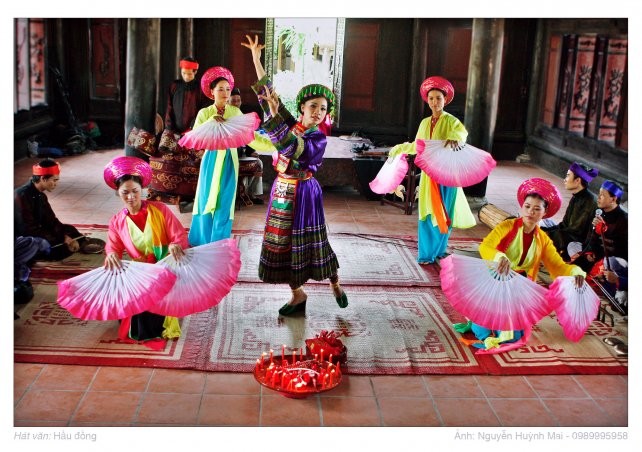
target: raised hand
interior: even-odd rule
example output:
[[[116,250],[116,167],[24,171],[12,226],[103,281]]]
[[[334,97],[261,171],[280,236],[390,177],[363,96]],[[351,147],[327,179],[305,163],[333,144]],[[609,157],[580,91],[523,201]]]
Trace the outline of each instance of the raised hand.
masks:
[[[264,77],[266,73],[260,60],[261,56],[261,52],[265,47],[265,45],[259,43],[257,34],[254,36],[254,40],[248,35],[246,35],[247,42],[242,42],[241,45],[247,48],[251,51],[253,61],[257,75],[258,79],[260,80]]]
[[[272,116],[276,115],[278,111],[280,101],[278,95],[274,89],[270,90],[270,89],[266,84],[265,89],[265,94],[258,94],[257,97],[266,101],[270,109],[270,112]]]

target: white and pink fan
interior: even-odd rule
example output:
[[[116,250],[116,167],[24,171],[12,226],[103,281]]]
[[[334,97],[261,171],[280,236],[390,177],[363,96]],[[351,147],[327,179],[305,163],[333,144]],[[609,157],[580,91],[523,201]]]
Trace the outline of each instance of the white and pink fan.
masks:
[[[58,303],[75,317],[85,320],[109,320],[122,319],[146,311],[168,292],[176,282],[176,276],[168,269],[152,264],[133,261],[121,261],[123,267],[119,270],[110,270],[100,267],[69,279],[58,282]]]
[[[406,154],[401,153],[394,157],[389,157],[380,170],[374,180],[372,180],[369,184],[370,189],[375,193],[380,194],[385,194],[390,193],[396,190],[403,180],[408,170],[408,164],[406,158]]]
[[[255,131],[261,122],[258,116],[255,112],[245,114],[236,116],[229,118],[222,122],[212,119],[209,120],[183,135],[179,141],[179,145],[191,149],[223,150],[243,146],[254,140],[255,136]]]
[[[439,261],[441,267],[440,276],[442,288],[451,305],[460,313],[479,325],[496,330],[521,330],[534,325],[551,311],[546,296],[547,289],[511,270],[508,275],[500,275],[497,270],[498,263],[492,261],[461,255],[453,254]]]
[[[485,179],[496,166],[496,162],[489,153],[466,143],[455,150],[444,146],[445,140],[424,140],[420,139],[416,141],[417,156],[414,163],[439,184],[452,187],[467,187],[478,183]]]
[[[583,336],[594,319],[596,318],[600,303],[599,297],[585,281],[581,287],[575,287],[574,276],[562,276],[556,278],[549,287],[547,297],[551,310],[555,310],[558,321],[562,327],[565,335],[571,341],[578,342]]]
[[[159,267],[166,268],[177,276],[176,282],[169,292],[153,306],[149,308],[149,312],[177,317],[182,317],[209,309],[222,301],[236,282],[241,267],[240,252],[234,239],[225,239],[186,249],[184,257],[177,262],[170,254],[156,263]]]

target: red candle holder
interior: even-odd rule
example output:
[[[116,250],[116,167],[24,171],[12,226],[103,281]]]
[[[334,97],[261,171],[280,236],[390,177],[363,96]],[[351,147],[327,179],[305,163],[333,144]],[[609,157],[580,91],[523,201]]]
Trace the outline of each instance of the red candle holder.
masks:
[[[340,366],[325,360],[302,358],[295,353],[284,357],[263,355],[257,361],[253,374],[258,383],[289,398],[305,398],[311,395],[331,390],[340,384],[342,377]]]

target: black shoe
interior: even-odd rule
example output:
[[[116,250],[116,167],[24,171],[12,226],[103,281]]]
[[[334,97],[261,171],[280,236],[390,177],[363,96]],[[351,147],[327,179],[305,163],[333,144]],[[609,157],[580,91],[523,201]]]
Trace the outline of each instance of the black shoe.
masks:
[[[279,309],[279,314],[282,316],[288,316],[294,314],[298,312],[304,312],[305,310],[307,299],[303,301],[294,305],[287,303]]]
[[[264,200],[260,198],[256,197],[252,197],[254,198],[251,198],[252,203],[255,204],[260,205],[264,204]]]
[[[620,339],[613,337],[607,337],[603,339],[603,342],[611,346],[615,346],[623,343]]]
[[[617,355],[623,357],[628,356],[628,345],[623,343],[619,343],[621,344],[616,344],[614,347],[614,351],[615,351]]]
[[[335,299],[340,308],[346,308],[348,305],[348,300],[347,296],[341,287],[341,295],[337,296],[335,294]],[[333,292],[334,294],[334,290],[333,288]]]

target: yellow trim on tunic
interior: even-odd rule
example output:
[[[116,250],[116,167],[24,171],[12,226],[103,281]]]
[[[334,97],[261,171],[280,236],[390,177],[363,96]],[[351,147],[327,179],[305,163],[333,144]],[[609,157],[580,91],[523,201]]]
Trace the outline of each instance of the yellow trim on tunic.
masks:
[[[551,240],[546,233],[537,228],[535,235],[523,264],[519,267],[517,264],[521,258],[523,247],[523,226],[519,229],[516,237],[504,253],[498,251],[497,247],[501,241],[511,230],[516,219],[510,219],[500,223],[485,237],[479,247],[479,253],[483,259],[497,261],[503,256],[507,257],[511,263],[511,269],[518,271],[525,271],[531,280],[535,281],[540,268],[540,262],[544,265],[553,279],[559,276],[586,276],[585,272],[579,267],[575,265],[570,265],[563,261]]]
[[[211,213],[215,211],[217,205],[224,162],[226,153],[221,150],[209,150],[205,152],[216,152],[216,159],[214,165],[214,173],[212,176],[213,181],[210,186],[210,190],[203,213]],[[260,152],[274,151],[276,149],[269,138],[263,136],[255,131],[255,139],[247,145]],[[216,106],[213,104],[200,110],[195,121],[193,129],[194,129],[208,121],[215,121],[214,116],[220,116],[217,112]],[[227,119],[243,114],[239,108],[227,104],[222,118]],[[239,163],[236,148],[230,148],[234,169],[235,181],[238,182]],[[193,212],[200,212],[199,199],[197,195],[194,200]],[[230,206],[230,219],[234,219],[234,210],[235,204],[233,200]]]
[[[455,116],[443,111],[433,131],[432,140],[455,140],[459,142],[465,142],[468,134],[464,126]],[[473,227],[477,224],[466,198],[462,188],[457,186],[456,198],[452,223],[452,227],[463,229]],[[432,200],[430,188],[430,176],[422,171],[418,189],[419,196],[418,209],[419,219],[423,221],[430,214],[433,226],[437,227],[437,222],[432,207]],[[416,139],[430,140],[430,128],[431,116],[422,120],[419,127],[414,141],[400,144],[393,147],[389,153],[389,157],[394,157],[401,153],[412,155],[416,154]]]

